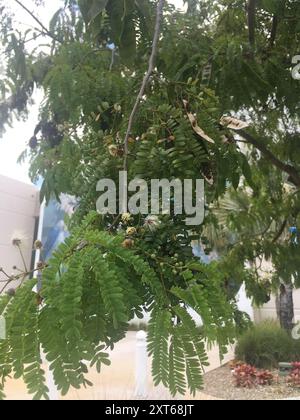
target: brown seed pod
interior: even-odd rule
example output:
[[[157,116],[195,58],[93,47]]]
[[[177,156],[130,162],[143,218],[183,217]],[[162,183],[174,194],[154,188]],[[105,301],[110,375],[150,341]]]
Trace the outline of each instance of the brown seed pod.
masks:
[[[111,156],[116,157],[118,156],[118,146],[114,144],[111,144],[108,148],[109,152]]]
[[[13,288],[9,288],[11,289],[7,290],[6,294],[11,297],[14,297],[16,293],[16,290]]]
[[[39,306],[43,303],[43,299],[40,294],[37,294],[36,301],[38,306]]]
[[[45,262],[41,261],[40,260],[37,264],[36,268],[39,270],[41,270],[47,267],[47,264]]]
[[[18,238],[14,238],[12,241],[13,246],[15,246],[19,247],[21,245],[22,241],[22,240]]]
[[[111,144],[108,148],[110,155],[114,157],[122,157],[124,154],[124,148],[123,150],[122,146],[118,146],[115,144]]]
[[[134,241],[131,239],[125,239],[123,243],[122,244],[123,248],[129,249],[133,247],[134,245]]]
[[[29,141],[29,146],[32,150],[36,149],[38,145],[38,141],[36,137],[34,135]]]
[[[39,250],[43,248],[43,245],[41,241],[40,240],[36,240],[34,244],[34,248],[35,250]]]
[[[137,232],[136,228],[134,227],[128,227],[127,231],[126,229],[126,234],[130,236],[132,236],[136,234]]]
[[[124,213],[121,217],[121,219],[123,223],[127,223],[130,222],[130,221],[132,217],[130,213]]]

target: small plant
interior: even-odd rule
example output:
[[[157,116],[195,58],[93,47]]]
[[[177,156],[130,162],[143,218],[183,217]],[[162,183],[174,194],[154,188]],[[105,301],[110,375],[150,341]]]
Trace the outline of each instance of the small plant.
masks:
[[[256,381],[257,385],[263,386],[267,386],[272,384],[274,381],[274,376],[270,371],[266,370],[261,370],[263,371],[258,371],[256,375]]]
[[[300,362],[291,363],[293,368],[291,372],[287,378],[287,382],[291,387],[295,387],[299,388],[300,386]]]
[[[271,371],[265,370],[258,370],[254,367],[250,365],[244,364],[238,366],[234,369],[233,374],[235,381],[235,386],[243,388],[252,388],[258,386],[267,386],[272,384],[274,380],[274,376]]]
[[[293,370],[300,370],[300,362],[294,362],[290,365],[292,365]]]
[[[235,381],[235,383],[236,387],[247,388],[252,388],[256,386],[256,377],[257,371],[255,367],[245,364],[239,366],[235,368],[233,374]]]

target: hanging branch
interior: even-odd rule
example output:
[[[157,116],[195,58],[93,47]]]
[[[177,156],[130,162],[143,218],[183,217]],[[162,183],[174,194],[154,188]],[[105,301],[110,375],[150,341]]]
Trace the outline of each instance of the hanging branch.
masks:
[[[110,73],[113,69],[115,61],[116,49],[116,48],[113,48],[112,52],[111,61],[109,69]]]
[[[248,18],[249,38],[249,42],[252,48],[253,47],[255,46],[255,35],[256,17],[255,18],[256,10],[256,0],[248,0],[248,4],[247,8],[248,14]]]
[[[18,243],[17,247],[19,251],[21,258],[24,268],[24,271],[27,272],[28,272],[28,271],[25,259],[20,245]]]
[[[284,232],[286,227],[287,227],[288,221],[287,217],[283,222],[278,232],[274,238],[272,242],[275,243],[278,241]],[[300,209],[298,209],[294,212],[293,217],[296,219],[300,212]]]
[[[57,37],[51,32],[50,32],[44,24],[24,5],[23,4],[22,2],[18,0],[14,0],[17,4],[27,12],[38,24],[42,29],[42,33],[43,33],[51,38],[55,41],[61,43],[62,43],[62,40]]]
[[[38,38],[46,34],[43,33],[41,32],[32,37],[24,40],[20,43],[23,45],[24,45],[32,41],[34,41]],[[8,48],[0,53],[0,55],[4,55],[4,56],[8,54],[14,50],[14,47],[10,47],[12,48]]]
[[[272,25],[272,27],[270,37],[270,46],[273,47],[275,43],[278,31],[278,27],[281,20],[284,17],[286,8],[286,0],[283,0],[281,6],[281,12],[276,12],[278,13],[273,16]]]
[[[277,15],[274,15],[273,17],[271,33],[270,38],[270,43],[271,47],[273,47],[276,39],[278,26],[279,22],[279,19]]]
[[[17,289],[21,286],[26,278],[31,275],[40,270],[40,268],[38,268],[31,270],[27,272],[21,272],[20,274],[14,275],[8,275],[1,267],[0,272],[2,272],[3,273],[6,278],[7,279],[1,280],[0,279],[0,284],[2,284],[3,282],[4,286],[0,289],[0,296],[12,282],[17,282],[21,280],[21,282]]]
[[[238,130],[238,134],[260,151],[266,159],[270,161],[273,165],[290,176],[290,180],[295,186],[300,187],[300,174],[296,168],[290,165],[283,162],[279,159],[262,143],[256,139],[249,133],[243,130]]]
[[[287,225],[288,221],[286,218],[283,223],[281,225],[279,230],[276,235],[272,241],[274,243],[276,243],[280,238],[285,230],[285,229]]]
[[[158,0],[157,10],[155,31],[153,40],[151,57],[150,57],[148,70],[143,80],[142,85],[137,97],[135,104],[133,108],[130,116],[127,130],[124,142],[124,171],[127,171],[127,164],[129,148],[128,147],[129,139],[131,134],[133,123],[141,101],[145,93],[146,88],[149,82],[151,76],[155,67],[155,62],[157,53],[159,38],[161,30],[161,24],[163,16],[163,12],[164,0]]]

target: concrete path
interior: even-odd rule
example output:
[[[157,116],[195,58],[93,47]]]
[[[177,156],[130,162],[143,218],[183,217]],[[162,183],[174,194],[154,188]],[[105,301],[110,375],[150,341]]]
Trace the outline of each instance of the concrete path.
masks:
[[[129,332],[124,340],[117,344],[111,354],[112,366],[104,366],[100,375],[94,370],[90,371],[88,378],[95,385],[91,388],[78,390],[71,390],[67,396],[62,399],[71,400],[115,400],[134,399],[135,381],[135,364],[136,336],[136,332]],[[154,387],[151,375],[151,361],[148,359],[148,394],[147,399],[160,400],[173,399],[165,388],[161,387]],[[25,385],[20,381],[10,380],[6,389],[6,395],[9,400],[19,400],[30,399],[26,392]],[[207,371],[213,370],[220,366],[220,362],[217,348],[214,348],[209,351],[209,359],[210,365]],[[211,397],[200,393],[194,398],[186,394],[185,399],[215,399]],[[233,358],[233,350],[231,349],[224,359],[223,363],[227,362]],[[177,399],[183,399],[179,395]]]

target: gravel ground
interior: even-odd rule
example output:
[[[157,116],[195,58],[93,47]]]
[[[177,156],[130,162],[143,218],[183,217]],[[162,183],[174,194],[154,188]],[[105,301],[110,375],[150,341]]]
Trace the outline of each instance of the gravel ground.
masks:
[[[300,398],[300,389],[293,389],[285,384],[285,378],[280,378],[279,382],[270,386],[260,387],[250,389],[238,388],[235,387],[229,366],[224,366],[208,373],[205,376],[204,387],[203,392],[219,399],[226,400],[275,400]]]

